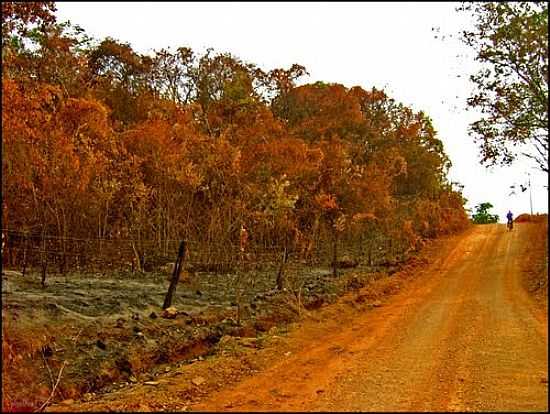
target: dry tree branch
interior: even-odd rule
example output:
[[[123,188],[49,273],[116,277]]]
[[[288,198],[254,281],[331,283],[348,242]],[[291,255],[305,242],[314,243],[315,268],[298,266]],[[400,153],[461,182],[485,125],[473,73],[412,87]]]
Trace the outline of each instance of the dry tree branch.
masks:
[[[44,409],[49,403],[53,397],[60,381],[63,370],[67,363],[67,361],[64,361],[60,370],[58,374],[57,380],[54,386],[53,385],[52,391],[50,395],[47,400],[43,403],[41,407],[36,410],[35,412],[42,412]]]

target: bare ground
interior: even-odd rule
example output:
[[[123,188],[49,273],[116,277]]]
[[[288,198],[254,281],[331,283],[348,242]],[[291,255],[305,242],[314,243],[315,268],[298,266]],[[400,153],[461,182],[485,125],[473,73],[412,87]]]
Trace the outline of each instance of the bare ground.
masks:
[[[179,312],[175,319],[162,319],[160,309],[168,284],[169,273],[147,273],[113,272],[82,274],[48,274],[46,288],[41,287],[39,274],[31,272],[23,277],[19,272],[2,269],[3,410],[36,410],[48,399],[58,374],[62,374],[50,402],[93,397],[148,380],[152,380],[172,364],[186,365],[217,352],[216,344],[223,337],[252,337],[297,319],[306,311],[335,301],[342,292],[356,288],[393,270],[395,266],[383,267],[383,273],[366,266],[341,271],[341,276],[335,278],[328,267],[314,267],[295,261],[287,265],[288,290],[280,292],[274,289],[278,266],[268,263],[254,264],[231,274],[200,272],[187,274],[179,284],[173,302]]]
[[[370,283],[358,292],[347,294],[335,304],[307,313],[303,321],[286,331],[273,330],[254,339],[222,338],[217,354],[189,365],[169,367],[169,372],[159,375],[153,383],[139,383],[85,403],[68,401],[50,409],[72,411],[131,410],[262,411],[548,411],[548,384],[547,313],[523,290],[525,262],[528,258],[534,223],[519,223],[510,234],[503,225],[477,226],[428,250],[429,265],[407,268],[393,276]]]

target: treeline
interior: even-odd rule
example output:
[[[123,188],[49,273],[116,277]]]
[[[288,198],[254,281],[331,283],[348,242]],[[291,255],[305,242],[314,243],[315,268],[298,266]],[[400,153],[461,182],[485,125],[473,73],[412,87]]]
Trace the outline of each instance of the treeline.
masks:
[[[169,240],[187,239],[218,253],[238,243],[241,224],[249,230],[249,245],[294,250],[306,255],[318,246],[355,241],[370,251],[389,239],[395,252],[416,248],[420,240],[463,229],[468,224],[459,187],[453,188],[446,177],[450,163],[429,117],[394,101],[381,90],[322,83],[297,86],[297,81],[308,73],[301,65],[267,71],[229,54],[209,50],[200,55],[186,47],[143,55],[133,50],[130,45],[108,38],[98,42],[88,37],[80,27],[55,22],[52,2],[13,3],[2,2],[2,228],[63,237],[133,240],[136,256],[152,240],[159,252],[166,254]]]

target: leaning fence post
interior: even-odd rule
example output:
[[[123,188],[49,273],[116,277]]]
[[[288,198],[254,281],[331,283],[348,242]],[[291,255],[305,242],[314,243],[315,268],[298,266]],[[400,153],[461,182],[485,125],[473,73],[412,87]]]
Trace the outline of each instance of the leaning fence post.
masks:
[[[171,280],[164,302],[162,309],[166,309],[171,306],[172,300],[173,295],[176,289],[177,283],[178,283],[182,267],[183,267],[183,261],[185,253],[185,241],[181,241],[179,248],[178,255],[174,268],[173,273]]]

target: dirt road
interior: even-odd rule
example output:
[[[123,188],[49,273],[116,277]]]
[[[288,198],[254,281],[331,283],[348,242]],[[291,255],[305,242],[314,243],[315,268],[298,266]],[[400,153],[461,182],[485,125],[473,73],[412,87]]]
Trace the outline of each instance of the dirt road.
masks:
[[[288,337],[287,349],[293,350],[273,358],[271,366],[235,385],[223,386],[185,409],[197,411],[445,411],[548,411],[548,389],[547,316],[533,305],[520,286],[520,271],[525,249],[529,248],[526,236],[528,225],[520,225],[510,234],[501,224],[474,227],[440,250],[429,265],[399,292],[378,306],[360,311],[335,307],[319,312],[321,322],[305,323]],[[136,390],[132,398],[153,399],[160,397],[158,389],[145,395]],[[178,389],[177,380],[166,389],[172,397]],[[93,404],[87,409],[107,407]]]
[[[547,372],[548,368],[547,327],[543,315],[538,316],[519,286],[519,268],[523,249],[529,248],[522,240],[522,226],[518,226],[515,232],[507,233],[503,225],[475,227],[448,255],[430,267],[431,278],[420,278],[418,285],[405,290],[381,307],[360,317],[353,323],[307,347],[300,353],[234,388],[218,394],[194,409],[211,410],[278,410],[337,411],[348,410],[373,411],[522,410],[548,410]]]

